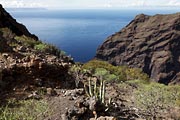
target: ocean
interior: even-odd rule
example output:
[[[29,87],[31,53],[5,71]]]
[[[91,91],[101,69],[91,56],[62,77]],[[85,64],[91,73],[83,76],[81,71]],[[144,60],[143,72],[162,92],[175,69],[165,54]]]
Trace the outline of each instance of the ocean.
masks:
[[[41,10],[37,9],[37,10],[26,9],[22,10],[14,9],[8,9],[11,15],[19,22],[24,24],[28,29],[31,33],[35,34],[43,41],[54,45],[66,52],[66,54],[72,56],[76,62],[86,62],[90,60],[95,56],[96,50],[103,42],[107,37],[119,31],[124,27],[138,14],[142,13],[150,15],[161,14],[166,14],[178,12],[180,11],[176,10],[149,10],[136,10],[132,9],[106,10],[98,9],[100,10]]]

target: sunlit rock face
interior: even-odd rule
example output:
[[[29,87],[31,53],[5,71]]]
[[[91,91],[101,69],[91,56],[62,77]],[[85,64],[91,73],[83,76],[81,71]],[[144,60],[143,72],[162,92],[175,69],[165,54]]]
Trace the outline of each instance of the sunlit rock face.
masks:
[[[142,68],[144,72],[145,72],[150,76],[152,80],[162,83],[166,84],[173,83],[180,83],[180,13],[175,13],[177,14],[159,15],[150,16],[142,14],[138,15],[124,28],[120,31],[114,34],[109,37],[105,41],[98,49],[95,57],[109,62],[115,65],[128,65],[129,67],[133,67]]]

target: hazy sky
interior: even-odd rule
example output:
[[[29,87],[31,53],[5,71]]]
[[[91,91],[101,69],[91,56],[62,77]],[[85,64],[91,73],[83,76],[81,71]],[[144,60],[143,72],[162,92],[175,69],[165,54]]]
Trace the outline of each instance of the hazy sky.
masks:
[[[115,8],[134,7],[170,7],[174,8],[172,7],[180,8],[180,0],[0,0],[0,4],[1,4],[5,7],[26,7],[43,7],[48,8],[67,9],[71,9],[78,8],[76,9],[83,8]]]

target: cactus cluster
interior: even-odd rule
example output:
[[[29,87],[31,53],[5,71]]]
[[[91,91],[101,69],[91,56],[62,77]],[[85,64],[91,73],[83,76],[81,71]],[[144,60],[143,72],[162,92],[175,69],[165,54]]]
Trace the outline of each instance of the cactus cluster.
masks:
[[[92,80],[91,77],[88,79],[88,86],[84,85],[85,91],[88,96],[89,97],[93,97],[93,96],[99,101],[104,104],[105,102],[105,81],[102,79],[100,79],[100,85],[97,84],[97,80]]]

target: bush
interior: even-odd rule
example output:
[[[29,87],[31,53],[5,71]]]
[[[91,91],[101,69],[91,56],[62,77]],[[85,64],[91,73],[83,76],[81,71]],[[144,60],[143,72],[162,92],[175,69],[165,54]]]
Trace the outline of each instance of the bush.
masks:
[[[166,86],[162,84],[152,82],[151,84],[145,84],[138,88],[135,92],[135,104],[137,108],[139,108],[140,111],[144,112],[144,113],[147,117],[148,115],[150,119],[157,119],[161,113],[162,114],[166,110],[170,108],[178,106],[178,102],[180,99],[180,86]]]
[[[34,47],[36,50],[45,51],[45,50],[47,47],[47,45],[42,43],[35,45]]]
[[[47,111],[49,110],[48,107],[47,103],[45,101],[41,100],[42,101],[32,100],[23,100],[19,101],[13,100],[9,100],[7,104],[7,105],[0,107],[0,120],[36,120],[34,119],[42,120],[46,118],[44,117],[48,117],[50,115],[50,111],[49,114]]]
[[[118,76],[114,74],[112,74],[107,70],[103,68],[96,68],[95,71],[94,75],[97,76],[101,76],[103,80],[109,81],[110,82],[118,80]]]
[[[62,51],[53,45],[45,43],[41,42],[43,41],[38,40],[38,41],[33,39],[33,38],[28,37],[23,35],[24,36],[17,36],[16,35],[15,40],[17,40],[17,42],[26,47],[29,47],[34,49],[40,52],[43,52],[52,54],[60,57],[65,56],[65,52],[63,51]],[[15,43],[17,44],[14,43],[10,46],[15,46],[19,44]]]
[[[138,68],[129,68],[126,66],[114,66],[108,63],[108,62],[97,60],[93,60],[91,61],[87,62],[89,63],[84,64],[82,68],[85,69],[91,70],[93,74],[102,74],[104,76],[105,80],[111,81],[122,82],[120,81],[134,80],[136,79],[141,80],[148,81],[149,79],[148,75],[142,72],[142,70]]]
[[[149,80],[149,76],[147,74],[143,73],[143,71],[141,69],[137,68],[128,68],[127,70],[126,68],[125,74],[126,72],[127,80],[141,80],[148,81]]]
[[[0,32],[2,32],[4,38],[6,38],[11,39],[15,37],[15,34],[13,33],[12,32],[9,28],[0,28]]]
[[[37,45],[41,43],[41,41],[37,41],[30,37],[28,37],[24,35],[20,36],[16,36],[15,39],[16,40],[24,46],[34,48],[35,45]]]

